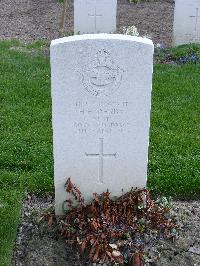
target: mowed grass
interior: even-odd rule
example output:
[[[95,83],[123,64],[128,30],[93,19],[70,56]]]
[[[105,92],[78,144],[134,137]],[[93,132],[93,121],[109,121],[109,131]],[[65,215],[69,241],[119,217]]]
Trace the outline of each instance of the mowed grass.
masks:
[[[154,67],[154,75],[152,104],[151,127],[149,155],[148,179],[149,185],[156,195],[161,194],[180,199],[194,199],[200,197],[200,63],[196,64],[188,64],[180,66],[158,65]]]
[[[41,193],[48,191],[53,192],[53,167],[52,144],[51,115],[50,80],[50,72],[49,59],[42,56],[32,56],[26,51],[30,48],[41,50],[39,44],[28,47],[25,52],[18,50],[20,43],[13,42],[0,42],[0,131],[0,234],[0,266],[10,265],[11,254],[20,215],[21,202],[25,191]],[[200,141],[200,117],[199,113],[200,85],[200,65],[189,64],[181,66],[163,65],[155,66],[154,73],[151,124],[148,184],[156,195],[170,195],[176,198],[195,199],[200,196],[200,179],[199,175],[200,161],[199,153]]]
[[[10,265],[12,248],[13,248],[13,242],[15,238],[16,235],[17,223],[19,221],[22,198],[22,191],[19,189],[10,189],[8,186],[7,190],[0,189],[0,194],[0,264],[1,266],[5,266]]]
[[[50,73],[49,60],[44,57],[32,56],[27,53],[11,50],[12,45],[18,46],[20,44],[13,42],[0,42],[0,128],[1,126],[0,135],[0,226],[0,266],[10,265],[10,261],[13,244],[16,234],[16,230],[19,219],[22,198],[24,191],[34,191],[40,193],[47,191],[53,191],[52,156],[51,106],[50,93]]]

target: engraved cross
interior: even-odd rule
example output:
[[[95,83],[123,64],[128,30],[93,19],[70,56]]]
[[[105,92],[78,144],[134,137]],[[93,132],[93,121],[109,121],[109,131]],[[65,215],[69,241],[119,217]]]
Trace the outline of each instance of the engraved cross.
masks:
[[[94,18],[94,22],[95,32],[97,31],[97,21],[98,17],[102,17],[103,15],[102,14],[98,14],[97,12],[96,5],[96,0],[95,2],[95,6],[94,13],[93,14],[89,14],[88,12],[88,15],[89,17]]]
[[[98,181],[99,183],[103,183],[104,167],[104,157],[114,157],[116,158],[117,153],[110,154],[108,153],[109,154],[104,153],[104,141],[103,143],[104,139],[102,138],[100,138],[99,147],[99,153],[94,154],[86,153],[85,151],[85,155],[88,157],[96,157],[94,158],[98,157],[99,159],[98,176]]]
[[[194,16],[190,16],[190,18],[195,18],[195,27],[194,31],[195,35],[195,38],[199,39],[200,35],[200,19],[199,8],[196,8],[196,15]]]

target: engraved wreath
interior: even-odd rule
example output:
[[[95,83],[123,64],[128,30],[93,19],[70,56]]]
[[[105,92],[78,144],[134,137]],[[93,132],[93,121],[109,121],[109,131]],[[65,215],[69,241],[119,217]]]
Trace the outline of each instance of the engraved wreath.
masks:
[[[95,60],[90,68],[86,69],[86,70],[82,75],[82,81],[85,89],[91,94],[95,96],[103,96],[103,95],[107,96],[113,94],[119,87],[121,83],[122,79],[122,71],[114,62],[111,57],[109,52],[105,50],[100,50],[96,53],[96,57]]]

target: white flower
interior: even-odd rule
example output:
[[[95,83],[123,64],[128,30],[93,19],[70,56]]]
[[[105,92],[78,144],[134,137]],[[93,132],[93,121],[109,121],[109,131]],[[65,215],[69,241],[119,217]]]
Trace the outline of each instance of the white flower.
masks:
[[[123,29],[123,34],[126,35],[139,36],[139,34],[136,27],[133,25],[132,26],[124,27],[123,27],[122,31]]]

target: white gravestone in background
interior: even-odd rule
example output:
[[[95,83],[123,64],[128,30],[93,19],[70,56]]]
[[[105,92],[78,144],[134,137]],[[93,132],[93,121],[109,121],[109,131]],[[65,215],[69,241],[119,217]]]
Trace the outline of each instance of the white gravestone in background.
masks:
[[[110,190],[114,196],[118,196],[134,187],[146,187],[149,133],[152,78],[153,45],[151,40],[143,38],[122,35],[102,34],[94,35],[80,35],[59,39],[51,42],[52,95],[54,169],[56,200],[56,214],[62,214],[62,203],[67,197],[64,186],[68,177],[79,187],[86,201],[90,200],[94,192],[101,193]]]
[[[174,39],[173,41],[174,45],[178,45],[190,43],[200,43],[200,0],[176,0],[175,4],[174,23]]]
[[[78,33],[82,34],[89,33],[113,33],[116,29],[116,24],[117,4],[117,0],[74,0],[74,34],[78,34]]]

